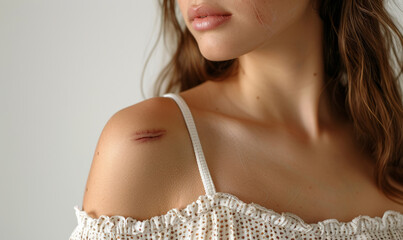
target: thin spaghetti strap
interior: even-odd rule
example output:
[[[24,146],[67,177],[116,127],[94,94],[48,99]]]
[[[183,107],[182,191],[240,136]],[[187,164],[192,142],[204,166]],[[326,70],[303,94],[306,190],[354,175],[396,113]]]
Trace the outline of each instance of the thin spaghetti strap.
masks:
[[[167,93],[162,96],[165,97],[169,97],[175,100],[180,109],[185,120],[188,131],[190,135],[199,170],[201,176],[205,191],[207,195],[212,195],[216,193],[215,187],[210,174],[204,155],[200,141],[194,121],[190,110],[184,99],[178,94],[174,93]]]

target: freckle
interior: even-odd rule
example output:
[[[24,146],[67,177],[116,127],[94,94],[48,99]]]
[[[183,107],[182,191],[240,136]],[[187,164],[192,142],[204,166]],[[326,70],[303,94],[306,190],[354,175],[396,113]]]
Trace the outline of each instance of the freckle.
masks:
[[[97,155],[99,155],[99,152],[97,152]]]
[[[88,189],[88,188],[86,188],[85,190],[87,193]]]
[[[317,76],[317,73],[314,73],[314,76]]]
[[[259,100],[261,98],[258,96],[255,98]]]

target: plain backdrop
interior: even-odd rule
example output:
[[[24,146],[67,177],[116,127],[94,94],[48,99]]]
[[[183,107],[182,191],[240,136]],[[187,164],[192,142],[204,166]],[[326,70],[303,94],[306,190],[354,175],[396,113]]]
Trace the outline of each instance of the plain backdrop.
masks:
[[[159,14],[156,0],[124,0],[116,1],[94,0],[0,0],[0,170],[0,239],[68,239],[77,223],[73,205],[81,206],[86,182],[95,148],[100,134],[108,119],[119,110],[144,100],[141,93],[140,84],[141,73],[146,59],[157,36],[159,27]],[[144,91],[147,98],[152,95],[151,88],[157,74],[167,59],[161,43],[151,59],[144,77]],[[400,10],[393,4],[393,14],[403,22],[403,0],[397,0]]]

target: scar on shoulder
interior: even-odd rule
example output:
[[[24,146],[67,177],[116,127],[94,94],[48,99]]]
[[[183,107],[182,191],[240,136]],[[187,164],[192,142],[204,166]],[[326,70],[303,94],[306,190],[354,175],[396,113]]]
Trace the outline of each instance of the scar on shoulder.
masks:
[[[155,128],[151,129],[147,129],[136,131],[133,135],[132,140],[136,142],[143,143],[159,140],[166,134],[166,130],[164,129],[158,129]]]

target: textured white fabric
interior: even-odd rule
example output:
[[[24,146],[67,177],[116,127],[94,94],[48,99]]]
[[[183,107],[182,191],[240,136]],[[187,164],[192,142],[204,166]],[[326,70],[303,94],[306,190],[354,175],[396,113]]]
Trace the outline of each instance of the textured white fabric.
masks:
[[[286,212],[280,214],[255,203],[245,203],[232,194],[216,191],[207,166],[192,115],[185,101],[179,94],[167,93],[163,97],[171,97],[178,104],[184,117],[193,145],[200,173],[204,186],[206,194],[199,196],[197,200],[189,204],[183,209],[172,208],[165,214],[141,221],[129,217],[117,216],[101,216],[96,219],[90,217],[86,212],[79,209],[77,205],[74,207],[78,223],[68,240],[79,240],[84,239],[97,240],[105,239],[110,240],[137,239],[275,239],[297,240],[302,239],[327,239],[331,240],[342,239],[396,239],[403,240],[403,214],[392,210],[386,211],[382,217],[358,216],[349,222],[340,222],[335,219],[329,219],[313,224],[308,224],[296,215]]]
[[[180,95],[172,93],[168,93],[163,95],[165,97],[169,97],[173,98],[178,105],[181,111],[186,123],[191,139],[196,157],[202,180],[205,189],[206,195],[213,195],[216,191],[210,173],[207,166],[202,148],[197,131],[194,120],[189,108],[184,100]]]

